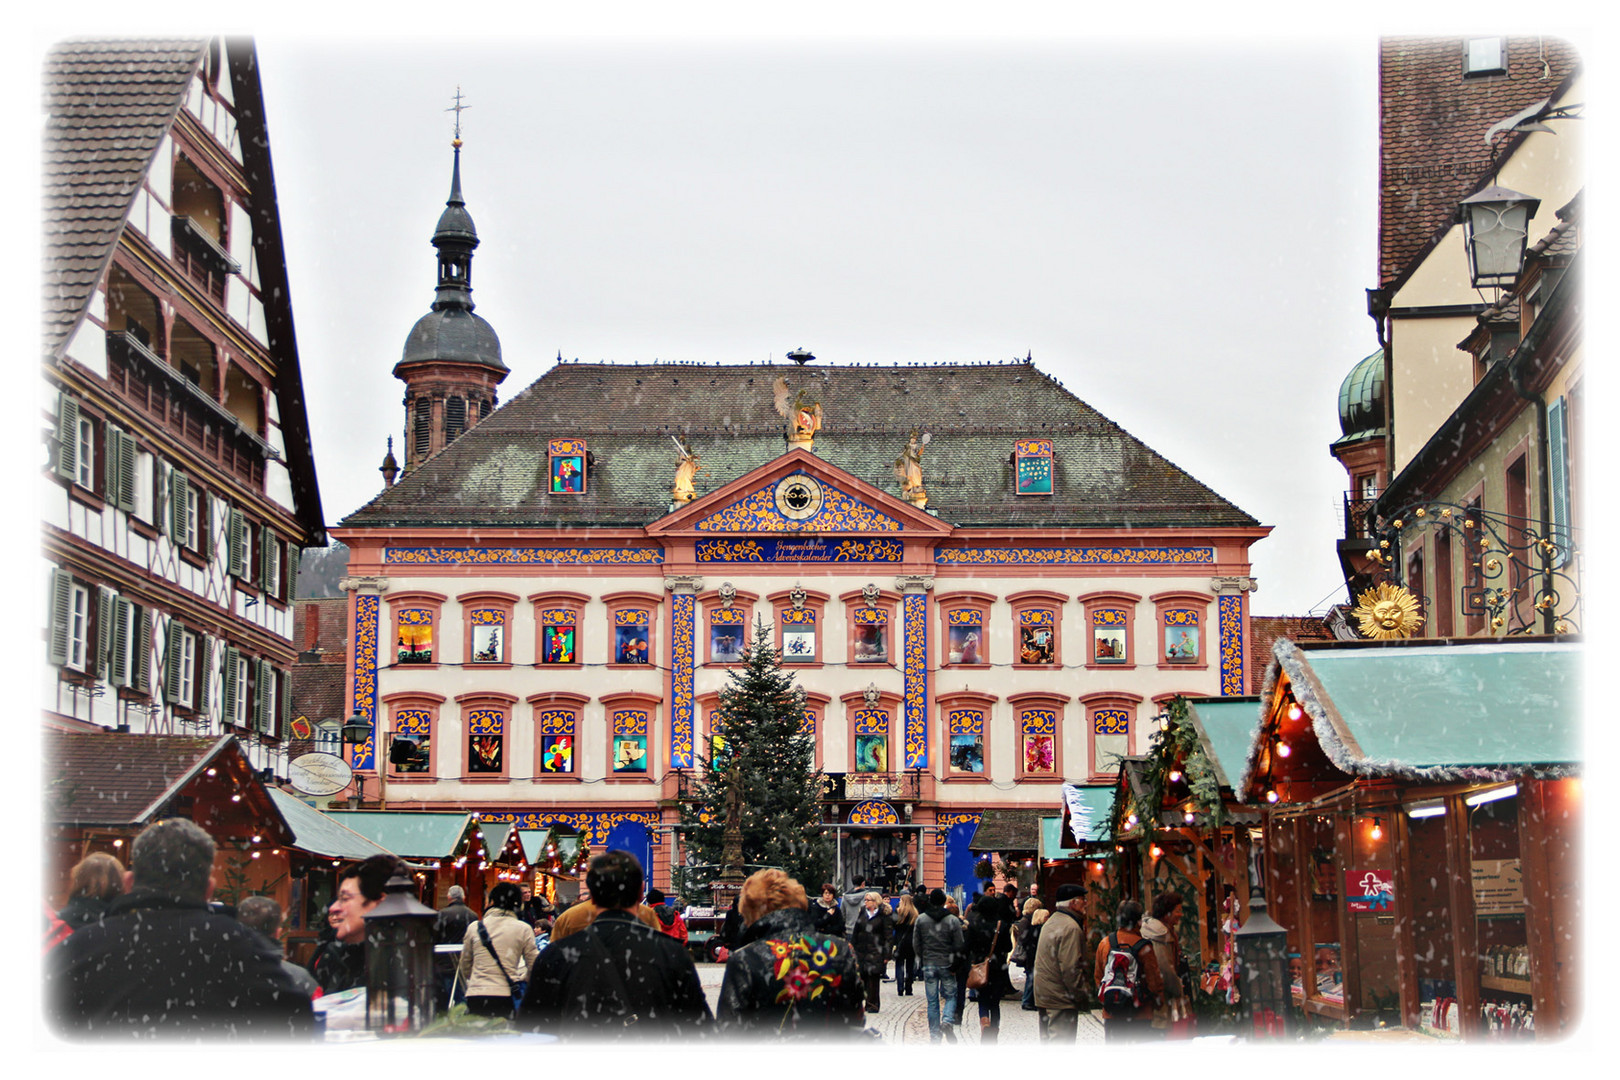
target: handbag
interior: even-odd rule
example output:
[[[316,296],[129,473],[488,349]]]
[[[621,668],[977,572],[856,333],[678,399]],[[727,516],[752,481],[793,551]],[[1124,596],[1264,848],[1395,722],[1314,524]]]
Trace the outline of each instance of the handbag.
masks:
[[[983,987],[988,982],[988,971],[989,957],[969,967],[966,982],[967,988],[972,989]]]

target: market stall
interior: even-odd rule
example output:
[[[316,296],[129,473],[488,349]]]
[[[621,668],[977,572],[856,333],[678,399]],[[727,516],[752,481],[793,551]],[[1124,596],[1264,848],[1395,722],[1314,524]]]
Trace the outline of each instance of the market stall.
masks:
[[[409,862],[429,866],[422,881],[422,901],[441,909],[447,902],[446,893],[453,884],[463,887],[468,905],[481,912],[485,893],[494,882],[499,857],[506,850],[510,832],[510,823],[492,824],[493,841],[487,841],[477,814],[465,812],[354,810],[330,810],[327,815],[340,824]]]
[[[1579,1005],[1579,826],[1582,810],[1579,768],[1581,645],[1566,638],[1513,638],[1500,641],[1277,643],[1262,699],[1265,709],[1239,781],[1239,795],[1265,810],[1267,892],[1272,916],[1287,929],[1296,964],[1295,998],[1306,1014],[1337,1025],[1393,1024],[1467,1038],[1559,1035],[1575,1023]]]

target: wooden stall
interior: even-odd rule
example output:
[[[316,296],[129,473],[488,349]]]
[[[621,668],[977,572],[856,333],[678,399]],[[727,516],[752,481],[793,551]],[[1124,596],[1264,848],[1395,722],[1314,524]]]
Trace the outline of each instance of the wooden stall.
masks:
[[[169,817],[190,818],[216,841],[215,898],[230,906],[252,894],[269,895],[285,908],[289,907],[291,884],[289,847],[293,835],[235,736],[179,736],[65,732],[48,728],[43,735],[48,768],[43,795],[48,834],[46,894],[58,903],[65,900],[70,868],[93,851],[111,854],[127,867],[131,842],[148,825]]]
[[[486,890],[494,884],[503,852],[508,852],[512,831],[510,823],[491,823],[488,841],[476,814],[462,811],[422,811],[332,810],[326,814],[340,824],[421,868],[421,901],[439,909],[446,905],[448,888],[456,884],[463,888],[468,906],[482,912]]]
[[[1554,638],[1513,638],[1504,640],[1277,644],[1263,694],[1264,713],[1239,782],[1239,795],[1264,809],[1267,893],[1272,917],[1289,931],[1290,950],[1297,958],[1295,996],[1305,1013],[1337,1026],[1397,1025],[1467,1039],[1554,1037],[1571,1029],[1578,1016],[1580,917],[1579,642]]]

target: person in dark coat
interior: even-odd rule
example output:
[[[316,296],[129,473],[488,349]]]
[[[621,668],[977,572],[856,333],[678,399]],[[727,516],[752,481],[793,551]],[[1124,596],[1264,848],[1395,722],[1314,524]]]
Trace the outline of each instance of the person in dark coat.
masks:
[[[169,818],[149,826],[134,840],[126,893],[111,904],[103,922],[82,927],[45,958],[45,987],[48,1015],[64,1036],[200,1040],[236,1037],[310,1037],[313,1032],[311,1000],[281,968],[279,949],[232,917],[210,910],[207,902],[213,890],[214,840],[197,825],[187,819]]]
[[[721,943],[728,951],[737,947],[740,943],[744,923],[738,906],[738,902],[734,899],[730,907],[725,914],[720,932]]]
[[[831,936],[844,937],[847,931],[836,888],[832,883],[825,883],[822,887],[820,899],[810,905],[809,913],[816,932]]]
[[[398,872],[404,872],[403,864],[393,855],[377,854],[349,867],[340,874],[337,895],[328,910],[329,923],[333,931],[333,938],[319,945],[311,963],[311,970],[324,993],[335,993],[365,984],[364,944],[366,928],[364,918],[383,898],[387,881]]]
[[[912,996],[914,983],[918,977],[916,958],[912,934],[918,910],[910,893],[902,894],[894,911],[895,941],[894,955],[897,996]]]
[[[999,898],[992,893],[980,898],[967,911],[965,933],[967,956],[970,967],[988,959],[987,981],[984,985],[969,991],[970,996],[979,1003],[980,1043],[994,1043],[998,1040],[1002,986],[1001,979],[1006,977],[995,956],[995,946],[1001,910]]]
[[[819,932],[811,923],[805,891],[797,881],[778,869],[764,869],[747,878],[738,904],[746,923],[742,944],[728,959],[716,1017],[717,1029],[723,1033],[788,1039],[803,1038],[825,1039],[851,1036],[864,1027],[862,979],[853,946],[841,936]]]
[[[70,876],[69,900],[57,913],[57,917],[74,929],[101,921],[107,911],[109,904],[123,894],[125,868],[113,855],[98,852],[88,855],[73,867]]]
[[[460,886],[451,886],[447,891],[447,906],[439,911],[434,923],[433,938],[435,945],[462,945],[468,928],[478,921],[478,915],[465,904],[465,890]],[[459,961],[459,953],[440,953],[436,951],[434,957],[434,972],[437,989],[437,1004],[440,1009],[448,1008],[457,982],[456,973]],[[459,992],[465,993],[464,985]]]
[[[893,948],[894,928],[892,912],[877,891],[868,891],[865,895],[863,909],[857,917],[849,939],[856,952],[865,993],[865,1011],[876,1014],[880,1008],[879,993],[886,966]]]
[[[571,1039],[673,1039],[702,1035],[713,1020],[694,963],[684,947],[669,936],[642,923],[635,913],[643,893],[643,871],[631,853],[615,849],[592,859],[586,877],[593,902],[603,910],[588,927],[549,944],[534,966],[518,1018],[518,1026]]]
[[[928,906],[918,914],[912,928],[912,936],[921,978],[924,983],[930,1040],[936,1043],[943,1037],[952,1044],[957,1041],[954,1029],[959,1019],[955,966],[965,947],[961,921],[947,910],[944,891],[936,888],[928,896]]]
[[[237,908],[236,917],[242,925],[258,933],[276,946],[282,955],[281,966],[301,991],[313,997],[319,989],[318,984],[310,972],[285,958],[283,915],[280,905],[271,897],[255,895],[243,899]]]

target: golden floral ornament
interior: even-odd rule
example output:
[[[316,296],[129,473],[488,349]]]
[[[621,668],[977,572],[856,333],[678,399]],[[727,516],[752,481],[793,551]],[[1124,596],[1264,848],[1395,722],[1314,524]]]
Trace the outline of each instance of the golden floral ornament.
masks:
[[[1408,638],[1423,622],[1417,598],[1406,588],[1382,581],[1377,586],[1362,593],[1353,612],[1363,637],[1375,639]]]

